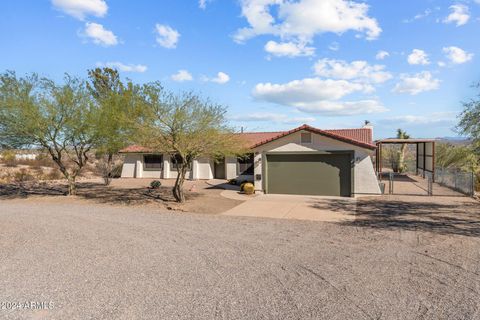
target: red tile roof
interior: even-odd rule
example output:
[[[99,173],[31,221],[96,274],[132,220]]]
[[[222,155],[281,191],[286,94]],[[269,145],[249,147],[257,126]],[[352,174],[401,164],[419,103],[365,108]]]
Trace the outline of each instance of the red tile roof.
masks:
[[[313,132],[327,137],[363,147],[371,149],[375,149],[375,145],[373,143],[372,130],[367,128],[351,129],[339,129],[323,130],[312,127],[305,124],[289,131],[273,132],[261,133],[263,132],[255,133],[244,133],[240,134],[247,140],[249,145],[253,148],[278,139],[285,136],[302,130]]]
[[[265,132],[251,132],[239,133],[238,135],[242,137],[251,148],[254,148],[269,142],[273,141],[290,134],[303,130],[309,131],[315,133],[334,139],[369,149],[375,149],[376,147],[373,143],[372,130],[368,128],[348,129],[335,129],[321,130],[305,124],[289,131]],[[120,151],[120,153],[148,153],[153,150],[136,145],[132,145]]]
[[[249,147],[252,146],[259,144],[264,141],[266,141],[276,137],[284,133],[284,131],[279,131],[275,132],[249,132],[239,133],[237,134]]]
[[[153,152],[153,150],[137,145],[131,145],[119,151],[121,153],[149,153]]]
[[[359,128],[357,129],[332,129],[324,130],[324,131],[335,134],[355,140],[369,144],[373,144],[373,133],[371,129],[367,128]]]

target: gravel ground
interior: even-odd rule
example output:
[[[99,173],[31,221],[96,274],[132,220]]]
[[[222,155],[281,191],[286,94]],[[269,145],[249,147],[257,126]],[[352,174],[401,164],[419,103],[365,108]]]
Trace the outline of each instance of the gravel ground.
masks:
[[[409,229],[402,226],[357,225],[176,213],[163,213],[154,208],[126,207],[88,203],[17,200],[0,200],[0,285],[1,319],[480,319],[480,233],[461,234]],[[53,303],[53,310],[5,310],[5,302],[44,301]]]

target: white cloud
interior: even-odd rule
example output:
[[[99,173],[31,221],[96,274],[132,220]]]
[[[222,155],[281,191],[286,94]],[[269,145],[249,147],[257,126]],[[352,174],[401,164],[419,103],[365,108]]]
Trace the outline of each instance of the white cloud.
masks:
[[[380,52],[379,50],[375,57],[378,60],[383,60],[388,57],[390,56],[389,52],[382,50]]]
[[[125,72],[129,72],[142,73],[146,71],[147,71],[147,66],[139,64],[138,65],[130,64],[124,64],[120,62],[110,62],[102,63],[100,62],[96,64],[99,67],[106,67],[119,70],[120,71]]]
[[[101,24],[90,22],[85,23],[84,36],[89,38],[96,44],[104,46],[113,46],[119,43],[116,35],[112,31],[105,29]]]
[[[202,81],[208,82],[212,82],[220,84],[224,84],[230,81],[230,76],[227,74],[223,72],[218,72],[216,77],[212,78],[209,78],[205,76],[202,77]]]
[[[212,1],[214,0],[199,0],[199,8],[204,9],[202,10],[206,9],[207,4]]]
[[[186,70],[179,70],[177,73],[172,75],[171,78],[173,81],[180,82],[191,81],[193,80],[193,76]]]
[[[178,41],[179,41],[180,33],[176,30],[167,25],[156,24],[155,28],[157,36],[156,35],[156,40],[158,44],[159,44],[163,47],[170,49],[176,48]]]
[[[274,35],[286,39],[292,39],[298,42],[309,43],[315,35],[328,32],[340,34],[352,30],[365,35],[367,39],[376,39],[382,31],[375,19],[368,16],[368,4],[344,0],[302,0],[296,1],[270,0],[241,0],[242,14],[248,21],[249,26],[238,30],[234,36],[235,41],[242,42],[259,35]]]
[[[279,104],[293,105],[303,102],[313,102],[323,100],[337,100],[351,93],[365,91],[366,87],[362,84],[358,83],[354,83],[344,80],[333,80],[329,79],[325,80],[318,78],[307,78],[305,79],[292,81],[284,84],[260,83],[256,85],[253,94],[255,98]]]
[[[264,47],[265,51],[275,56],[280,57],[289,57],[306,56],[310,56],[314,54],[316,48],[306,46],[305,44],[301,44],[292,42],[283,42],[279,43],[274,41],[268,41]]]
[[[456,120],[457,114],[453,112],[438,112],[436,113],[432,113],[427,116],[411,115],[407,115],[397,116],[381,119],[379,122],[386,125],[408,126],[429,125],[444,125],[449,126],[454,124]]]
[[[351,80],[357,80],[375,83],[382,83],[392,78],[390,73],[385,71],[385,66],[381,65],[370,65],[365,61],[353,61],[350,63],[342,60],[322,59],[317,61],[314,66],[315,74],[319,76],[338,79]]]
[[[87,15],[92,15],[97,17],[101,17],[105,16],[108,10],[108,6],[104,0],[52,0],[52,3],[55,8],[64,12],[69,15],[74,17],[80,20],[84,20]]]
[[[474,54],[472,53],[468,53],[462,49],[454,46],[449,46],[451,47],[445,47],[444,46],[443,51],[446,55],[446,56],[452,63],[457,64],[461,64],[465,63],[469,61],[473,58]]]
[[[440,84],[440,80],[434,78],[431,73],[427,71],[423,71],[414,75],[401,75],[401,81],[397,84],[393,90],[393,92],[400,93],[405,93],[413,95],[416,95],[423,92],[430,91],[438,89]]]
[[[430,9],[426,9],[425,11],[416,15],[412,18],[410,19],[406,19],[402,21],[405,23],[410,23],[416,21],[414,20],[419,20],[428,17],[432,12],[432,10]]]
[[[308,78],[300,80],[296,80],[283,84],[261,83],[257,84],[252,93],[254,98],[272,103],[293,107],[301,111],[313,113],[320,113],[330,115],[345,115],[362,114],[376,112],[381,112],[387,110],[378,101],[374,100],[346,101],[337,101],[340,99],[352,93],[365,93],[371,90],[371,86],[363,84],[351,82],[344,80],[338,80],[314,78]]]
[[[419,49],[413,49],[412,53],[408,56],[408,63],[411,65],[426,65],[430,64],[430,62],[428,58],[428,54],[424,51]]]
[[[230,121],[231,120],[239,122],[273,122],[287,124],[293,124],[310,123],[315,121],[316,119],[312,117],[291,117],[284,114],[274,113],[264,113],[260,112],[258,113],[245,114],[229,117]]]
[[[451,13],[442,21],[445,23],[456,23],[456,26],[460,26],[464,25],[469,21],[470,17],[470,15],[468,6],[461,4],[456,4],[449,7],[451,11]]]
[[[321,101],[310,103],[308,103],[297,106],[297,109],[304,112],[315,113],[320,113],[325,115],[336,116],[343,116],[378,113],[385,112],[389,110],[384,106],[377,100],[372,99],[372,100],[344,101]]]
[[[328,47],[328,49],[334,51],[338,51],[340,48],[340,44],[337,42],[332,42]]]

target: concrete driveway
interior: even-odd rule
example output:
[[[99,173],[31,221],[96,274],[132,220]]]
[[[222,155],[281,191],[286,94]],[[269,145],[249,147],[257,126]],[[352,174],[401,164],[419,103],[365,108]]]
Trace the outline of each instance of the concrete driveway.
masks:
[[[356,208],[356,199],[352,198],[329,197],[315,196],[291,195],[281,195],[267,194],[249,198],[243,203],[223,213],[223,215],[232,216],[264,217],[268,218],[289,219],[306,220],[330,222],[338,222],[354,220]]]

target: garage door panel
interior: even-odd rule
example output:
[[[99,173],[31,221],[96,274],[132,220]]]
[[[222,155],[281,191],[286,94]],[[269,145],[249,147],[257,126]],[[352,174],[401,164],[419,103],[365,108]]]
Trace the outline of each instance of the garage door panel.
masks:
[[[316,195],[343,196],[350,196],[351,192],[351,169],[350,154],[285,154],[283,155],[267,155],[267,182],[268,193],[289,194]]]

